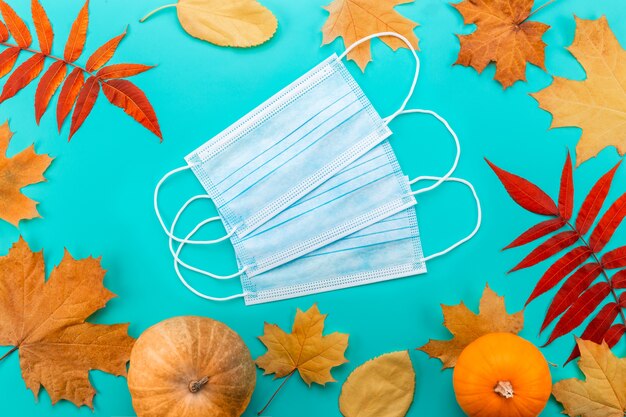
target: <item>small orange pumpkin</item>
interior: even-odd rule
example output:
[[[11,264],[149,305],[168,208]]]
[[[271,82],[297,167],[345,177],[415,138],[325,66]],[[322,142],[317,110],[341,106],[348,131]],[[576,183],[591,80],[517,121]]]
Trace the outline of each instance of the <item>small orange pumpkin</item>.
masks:
[[[459,357],[454,370],[453,381],[457,401],[465,413],[470,417],[536,417],[544,408],[550,396],[552,384],[549,367],[541,352],[533,344],[518,336],[508,333],[491,333],[478,338],[464,349]]]
[[[149,328],[137,339],[131,354],[131,363],[128,375],[128,382],[134,409],[139,417],[239,417],[246,410],[256,383],[256,368],[247,347],[237,333],[221,322],[207,318],[191,316],[168,319]]]

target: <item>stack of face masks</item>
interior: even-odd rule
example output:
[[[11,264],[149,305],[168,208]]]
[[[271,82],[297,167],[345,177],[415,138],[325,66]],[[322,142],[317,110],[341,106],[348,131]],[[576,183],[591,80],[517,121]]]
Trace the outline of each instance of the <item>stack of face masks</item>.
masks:
[[[432,111],[406,108],[418,78],[419,60],[410,43],[399,34],[387,32],[369,36],[353,44],[340,56],[331,56],[186,157],[187,165],[167,173],[155,188],[154,205],[158,219],[169,238],[170,250],[174,257],[174,269],[183,284],[195,294],[208,300],[221,301],[243,297],[246,304],[260,303],[424,273],[426,261],[449,251],[471,238],[480,226],[480,205],[473,186],[465,180],[451,177],[460,157],[460,147],[456,135],[445,120]],[[400,109],[385,119],[380,117],[343,63],[346,54],[359,44],[380,36],[393,36],[406,43],[418,63],[410,90]],[[433,189],[446,181],[462,182],[471,189],[478,207],[478,224],[469,236],[444,251],[427,257],[423,256],[415,211],[416,195]],[[431,114],[444,124],[455,140],[457,152],[452,168],[442,177],[425,176],[410,180],[405,176],[387,139],[392,134],[387,125],[396,117],[408,113]],[[170,176],[188,169],[192,170],[207,193],[187,200],[168,229],[159,211],[157,197],[162,185]],[[220,276],[183,262],[179,257],[185,244],[212,245],[229,239],[235,250],[239,270],[232,275]],[[218,280],[240,277],[243,293],[227,297],[213,297],[197,291],[183,277],[180,266]],[[177,221],[190,204],[201,199],[212,199],[219,214],[200,223],[182,239],[174,234]],[[190,239],[205,225],[220,220],[227,232],[222,238],[202,241]],[[410,187],[420,181],[435,181],[430,186],[414,191]],[[173,241],[180,244],[175,250]]]

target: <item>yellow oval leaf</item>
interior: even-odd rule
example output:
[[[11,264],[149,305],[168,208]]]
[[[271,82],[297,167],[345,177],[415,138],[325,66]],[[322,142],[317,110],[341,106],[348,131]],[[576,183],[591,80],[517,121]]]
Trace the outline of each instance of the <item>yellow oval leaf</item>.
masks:
[[[242,47],[251,47],[264,43],[273,36],[277,28],[277,21],[275,17],[270,11],[255,0],[180,0],[177,6],[178,17],[184,29],[192,36],[221,46]]]
[[[415,375],[408,351],[401,351],[385,354],[368,361],[354,370],[343,385],[339,400],[340,410],[344,417],[401,417],[405,416],[413,400],[415,388]]]

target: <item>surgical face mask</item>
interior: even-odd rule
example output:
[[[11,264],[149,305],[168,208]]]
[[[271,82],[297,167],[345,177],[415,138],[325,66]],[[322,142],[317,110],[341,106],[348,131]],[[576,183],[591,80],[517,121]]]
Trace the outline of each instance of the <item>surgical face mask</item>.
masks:
[[[186,161],[216,206],[227,229],[235,229],[238,237],[244,237],[321,184],[379,143],[391,133],[342,62],[333,55],[186,157]]]
[[[371,150],[390,133],[386,123],[379,117],[343,64],[340,57],[334,55],[185,158],[189,165],[169,172],[156,186],[154,201],[157,217],[170,237],[177,241],[182,241],[168,232],[158,210],[157,198],[161,185],[169,176],[186,169],[192,169],[208,193],[191,199],[213,199],[228,234],[221,239],[190,244],[213,244],[231,238],[243,267],[233,277],[246,271],[251,275],[269,270],[354,232],[416,203],[388,143]],[[322,195],[310,195],[312,190],[323,190]],[[419,69],[417,65],[411,91],[414,87]],[[226,277],[206,273],[216,279]],[[311,231],[310,221],[318,227]],[[410,49],[418,64],[415,51]]]
[[[241,277],[243,293],[229,298],[244,297],[246,305],[269,302],[378,282],[422,274],[426,272],[426,262],[434,258],[445,254],[472,238],[478,232],[481,222],[481,211],[479,199],[472,185],[463,179],[449,177],[443,180],[458,182],[469,187],[476,202],[477,222],[472,232],[466,237],[442,251],[425,257],[422,248],[415,210],[413,206],[337,241],[281,266],[253,277],[245,273]],[[182,283],[197,295],[207,298],[205,294],[198,291],[187,282],[180,272],[179,263],[174,262],[175,269]],[[423,176],[417,180],[441,181],[442,177]],[[202,223],[187,235],[188,240],[202,227]],[[184,243],[178,247],[174,257],[179,258]]]

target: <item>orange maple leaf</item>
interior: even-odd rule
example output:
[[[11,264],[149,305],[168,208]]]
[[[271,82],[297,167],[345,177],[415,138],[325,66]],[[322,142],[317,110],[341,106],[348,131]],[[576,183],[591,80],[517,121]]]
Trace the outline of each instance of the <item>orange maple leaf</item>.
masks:
[[[407,38],[416,49],[418,49],[418,40],[413,31],[418,24],[404,17],[393,9],[399,4],[412,3],[414,0],[336,0],[323,8],[330,13],[322,29],[323,37],[323,44],[327,44],[333,41],[338,37],[343,37],[345,46],[347,47],[362,38],[378,32],[396,32]],[[370,41],[367,41],[357,47],[348,54],[348,58],[354,60],[363,71],[371,59]],[[402,41],[396,38],[387,36],[381,39],[395,51],[400,47],[406,47]]]
[[[51,273],[49,279],[45,281],[44,260],[42,252],[33,253],[21,237],[7,255],[0,259],[0,346],[15,346],[0,359],[19,349],[20,364],[26,385],[37,396],[42,386],[48,391],[53,404],[62,399],[69,400],[78,406],[87,405],[92,408],[95,391],[89,382],[89,370],[96,369],[119,376],[126,375],[126,367],[134,339],[127,335],[128,324],[103,325],[89,323],[85,320],[115,296],[103,286],[104,271],[98,259],[74,260],[67,251],[62,261]]]
[[[12,134],[6,121],[0,128],[0,217],[16,226],[20,220],[39,217],[36,202],[23,195],[20,191],[25,186],[45,181],[43,174],[52,162],[52,158],[46,155],[39,155],[34,152],[34,147],[32,146],[11,158],[6,158],[6,153]]]
[[[480,74],[492,61],[496,66],[495,79],[500,82],[505,90],[518,80],[525,80],[526,64],[531,63],[545,70],[545,49],[546,45],[541,38],[550,26],[543,23],[526,20],[531,16],[533,0],[465,0],[460,3],[453,5],[463,16],[465,24],[476,24],[476,31],[468,35],[458,35],[461,47],[456,64],[474,67]]]

